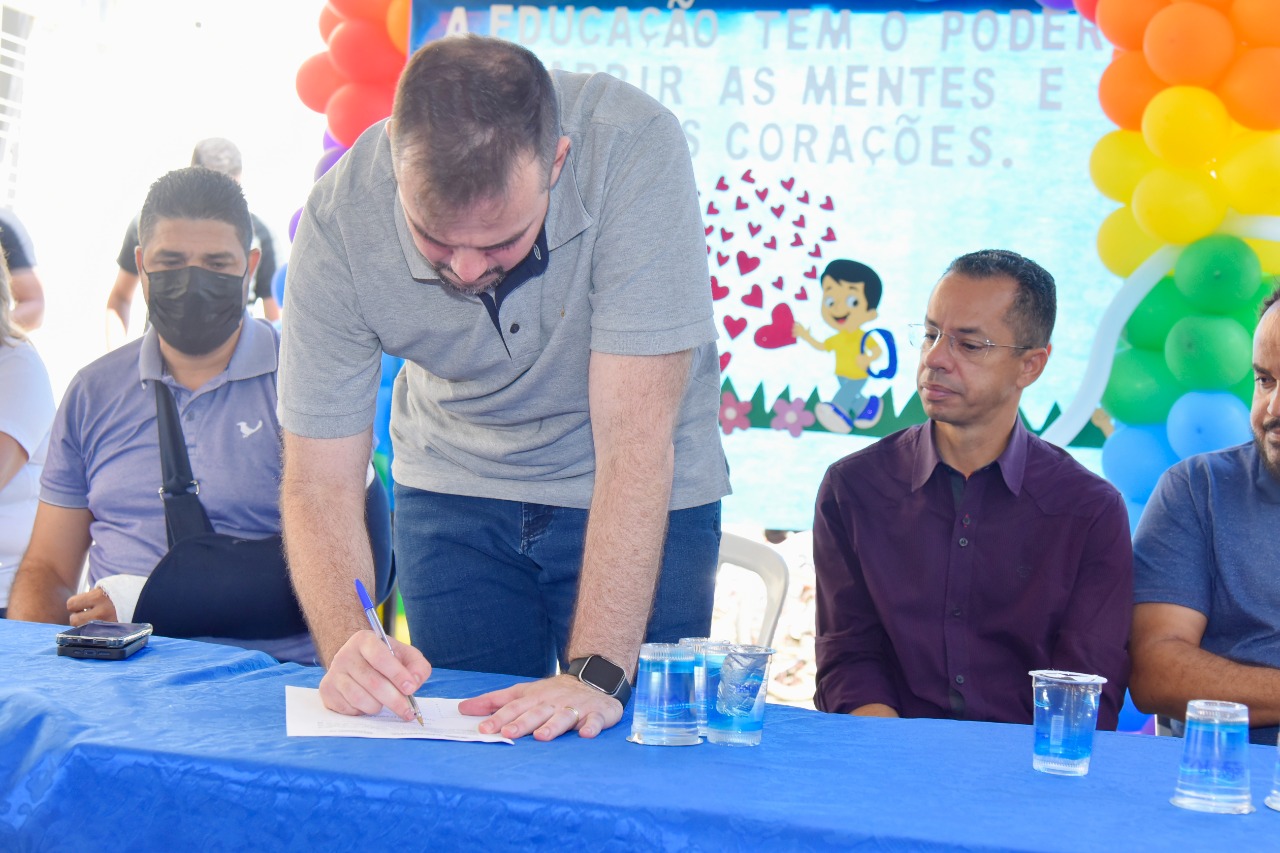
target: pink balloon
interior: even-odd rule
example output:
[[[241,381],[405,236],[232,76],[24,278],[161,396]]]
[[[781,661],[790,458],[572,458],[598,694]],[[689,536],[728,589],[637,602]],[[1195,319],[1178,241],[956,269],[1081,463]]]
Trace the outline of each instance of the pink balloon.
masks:
[[[1038,0],[1039,4],[1048,9],[1063,11],[1073,10],[1074,6],[1073,0]]]

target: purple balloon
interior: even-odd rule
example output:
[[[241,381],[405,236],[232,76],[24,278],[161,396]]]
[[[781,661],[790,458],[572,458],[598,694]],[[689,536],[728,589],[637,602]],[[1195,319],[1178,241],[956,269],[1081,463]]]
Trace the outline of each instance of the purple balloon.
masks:
[[[295,238],[297,229],[304,209],[300,207],[293,215],[290,221],[289,232],[289,236],[291,243]]]
[[[1074,0],[1036,0],[1042,6],[1048,9],[1063,11],[1070,11],[1074,9]]]
[[[323,175],[333,167],[348,149],[339,145],[339,146],[327,149],[318,162],[314,171],[314,179],[318,181]]]
[[[335,147],[339,147],[340,143],[326,130],[323,137],[322,147],[326,150]]]

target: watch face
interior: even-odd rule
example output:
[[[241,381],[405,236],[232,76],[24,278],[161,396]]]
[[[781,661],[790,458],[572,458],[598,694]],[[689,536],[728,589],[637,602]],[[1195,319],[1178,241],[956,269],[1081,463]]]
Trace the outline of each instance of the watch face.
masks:
[[[598,655],[592,655],[586,662],[580,674],[580,679],[597,687],[607,693],[614,694],[625,677],[624,670]]]

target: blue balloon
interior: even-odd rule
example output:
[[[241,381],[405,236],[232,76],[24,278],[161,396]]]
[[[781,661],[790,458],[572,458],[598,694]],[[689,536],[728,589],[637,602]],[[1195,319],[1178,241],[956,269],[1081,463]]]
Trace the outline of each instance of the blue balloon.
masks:
[[[1167,423],[1167,435],[1171,447],[1181,458],[1222,449],[1249,441],[1251,437],[1250,413],[1248,407],[1235,395],[1226,391],[1200,391],[1186,393],[1175,402],[1170,410]]]
[[[271,288],[272,294],[278,306],[283,306],[284,302],[284,294],[288,263],[281,263],[273,275],[271,283]]]
[[[375,414],[373,426],[374,449],[379,453],[384,453],[393,460],[392,444],[389,432],[390,411],[392,391],[387,387],[381,387],[377,394]]]
[[[1141,425],[1120,425],[1106,441],[1102,451],[1102,467],[1105,475],[1130,503],[1145,504],[1163,472],[1179,460],[1169,443],[1164,424],[1145,424]]]
[[[314,170],[314,180],[317,181],[338,162],[348,149],[341,146],[326,149],[316,166]]]
[[[1128,691],[1126,691],[1123,705],[1119,713],[1117,731],[1129,733],[1139,733],[1143,731],[1152,715],[1144,714],[1136,708]]]
[[[1145,503],[1136,503],[1127,499],[1125,502],[1129,521],[1131,536],[1135,535],[1140,520],[1146,505]]]
[[[389,389],[393,387],[394,382],[400,371],[404,363],[403,359],[388,354],[384,352],[382,355],[381,366],[380,387]]]

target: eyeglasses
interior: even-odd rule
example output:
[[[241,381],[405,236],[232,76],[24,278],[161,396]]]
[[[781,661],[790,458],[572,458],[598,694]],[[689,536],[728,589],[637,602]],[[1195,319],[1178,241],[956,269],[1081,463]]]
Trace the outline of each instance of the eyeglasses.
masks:
[[[919,348],[922,353],[930,352],[941,338],[946,338],[950,353],[971,362],[980,362],[985,359],[990,351],[995,348],[1003,348],[1017,350],[1027,350],[1035,348],[1029,346],[1000,344],[984,339],[961,337],[943,332],[935,326],[924,324],[913,324],[908,327],[908,338],[912,346]]]

